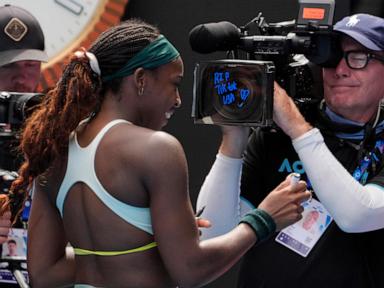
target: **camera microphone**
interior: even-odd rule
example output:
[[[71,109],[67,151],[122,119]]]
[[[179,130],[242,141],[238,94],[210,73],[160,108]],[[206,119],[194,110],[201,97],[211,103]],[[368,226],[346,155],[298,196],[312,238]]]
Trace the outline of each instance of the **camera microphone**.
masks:
[[[234,49],[239,42],[241,35],[239,28],[233,24],[227,21],[221,21],[223,22],[214,23],[200,24],[196,26],[190,31],[189,35],[189,39],[192,50],[199,53],[211,53],[217,51],[225,51]]]

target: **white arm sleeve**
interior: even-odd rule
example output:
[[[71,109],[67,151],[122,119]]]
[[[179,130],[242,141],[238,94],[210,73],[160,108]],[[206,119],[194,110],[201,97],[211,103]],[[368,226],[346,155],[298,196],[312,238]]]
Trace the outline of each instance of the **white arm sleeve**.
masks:
[[[242,159],[231,158],[221,154],[217,154],[216,159],[201,188],[197,200],[197,210],[205,207],[201,217],[210,221],[212,225],[212,228],[202,229],[201,239],[207,239],[221,235],[228,232],[238,225],[242,213],[246,213],[250,208],[249,204],[245,203],[241,203],[240,196],[240,184],[242,164]]]
[[[314,128],[298,138],[293,140],[293,145],[301,160],[315,192],[319,199],[324,205],[333,217],[338,226],[345,232],[365,232],[384,228],[384,188],[378,185],[370,184],[363,186],[349,174],[349,173],[338,161],[329,150],[324,142],[323,137],[318,129]]]

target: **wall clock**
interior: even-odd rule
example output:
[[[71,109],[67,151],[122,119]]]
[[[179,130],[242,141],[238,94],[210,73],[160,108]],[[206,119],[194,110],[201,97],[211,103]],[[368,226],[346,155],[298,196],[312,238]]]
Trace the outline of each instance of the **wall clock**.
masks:
[[[120,22],[125,10],[128,0],[40,0],[36,1],[30,0],[0,0],[0,5],[9,4],[21,7],[27,10],[37,18],[41,26],[45,36],[45,46],[49,59],[48,63],[42,65],[42,78],[39,86],[39,90],[44,90],[54,85],[60,77],[63,65],[72,52],[82,46],[86,48],[97,38],[99,34],[108,28]]]

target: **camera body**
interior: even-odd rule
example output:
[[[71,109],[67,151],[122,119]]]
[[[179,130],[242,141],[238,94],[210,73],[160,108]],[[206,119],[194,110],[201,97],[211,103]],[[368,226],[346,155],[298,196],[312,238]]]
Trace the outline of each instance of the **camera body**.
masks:
[[[25,120],[31,113],[34,106],[40,103],[44,94],[38,93],[28,93],[14,92],[0,91],[0,128],[1,133],[11,133],[20,128],[20,127]]]
[[[13,178],[15,172],[9,172],[12,171],[17,171],[22,160],[20,158],[15,152],[18,145],[19,138],[18,137],[20,129],[25,120],[31,113],[36,105],[40,103],[44,94],[36,93],[10,92],[4,91],[0,91],[0,193],[7,193],[11,183],[14,179]]]
[[[320,76],[320,67],[335,67],[341,58],[341,50],[339,46],[339,35],[333,31],[334,0],[299,0],[299,12],[296,20],[267,24],[261,13],[246,25],[239,28],[229,22],[210,23],[197,25],[190,32],[190,44],[193,50],[200,53],[209,53],[217,51],[227,51],[227,60],[216,60],[197,63],[195,67],[194,80],[192,115],[196,123],[209,124],[254,126],[270,126],[274,123],[272,119],[273,103],[273,89],[274,81],[278,82],[298,104],[304,106],[313,100],[318,101],[322,96],[322,80]],[[228,90],[232,82],[238,84],[234,94]],[[249,93],[246,99],[243,93]],[[226,90],[222,86],[227,85]],[[218,81],[218,77],[223,80]]]

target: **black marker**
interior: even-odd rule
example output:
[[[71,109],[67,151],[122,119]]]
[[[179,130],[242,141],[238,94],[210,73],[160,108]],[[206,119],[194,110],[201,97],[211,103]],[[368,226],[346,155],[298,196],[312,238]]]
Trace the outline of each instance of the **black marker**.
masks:
[[[206,206],[204,206],[196,212],[195,217],[197,217],[201,216],[201,215],[203,212]]]

